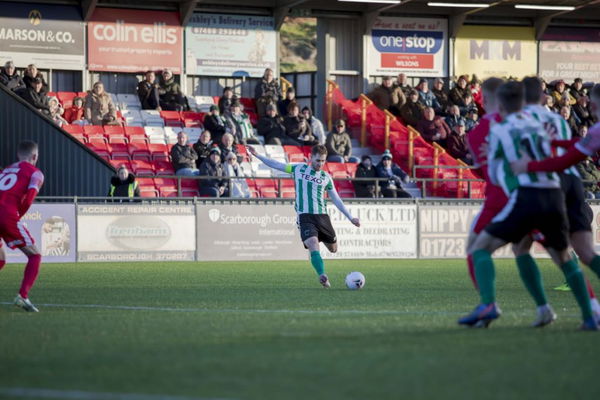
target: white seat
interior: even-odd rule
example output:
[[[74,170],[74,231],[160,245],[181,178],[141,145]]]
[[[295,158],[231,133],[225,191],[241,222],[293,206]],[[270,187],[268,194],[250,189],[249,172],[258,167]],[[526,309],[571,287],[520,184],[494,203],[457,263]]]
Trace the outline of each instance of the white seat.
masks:
[[[176,144],[177,142],[177,137],[175,136],[176,137],[171,136],[167,136],[166,139],[167,144]]]
[[[240,165],[244,174],[244,176],[248,177],[252,177],[253,175],[253,167],[251,163],[246,162],[242,162]]]
[[[352,150],[352,155],[357,157],[361,157],[364,155],[371,155],[372,151],[373,150],[367,147],[353,147]]]
[[[265,156],[267,155],[266,152],[266,151],[263,145],[253,145],[254,148],[258,154]]]
[[[194,97],[196,104],[201,105],[201,104],[214,105],[214,98],[211,96],[194,96]]]
[[[265,145],[265,150],[267,155],[271,157],[280,156],[285,156],[285,152],[283,147],[279,145]]]
[[[132,107],[127,107],[125,108],[130,108],[141,109],[141,104],[137,95],[133,94],[125,93],[127,94],[117,94],[118,103],[119,102]]]
[[[271,169],[260,168],[259,166],[259,169],[255,172],[255,176],[261,178],[270,178],[272,177],[272,173]]]
[[[158,136],[150,136],[148,137],[150,145],[151,144],[167,144],[165,136],[160,136],[156,135]]]
[[[186,134],[190,135],[199,136],[202,132],[203,131],[202,128],[196,127],[187,127],[183,128],[183,130]]]
[[[164,137],[165,135],[165,129],[162,127],[146,126],[145,125],[144,130],[147,136],[160,136]]]

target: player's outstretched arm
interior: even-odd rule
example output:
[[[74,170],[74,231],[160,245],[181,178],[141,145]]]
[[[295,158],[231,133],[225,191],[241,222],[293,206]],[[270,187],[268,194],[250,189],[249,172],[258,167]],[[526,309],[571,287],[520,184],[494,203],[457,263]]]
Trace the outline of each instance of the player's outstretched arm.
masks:
[[[287,171],[286,170],[286,164],[277,161],[261,155],[257,153],[255,149],[252,146],[248,145],[247,147],[251,155],[257,158],[266,165],[271,168],[284,172],[289,172]]]
[[[354,218],[345,205],[336,190],[334,186],[332,189],[328,190],[329,196],[334,204],[350,221],[354,226],[360,227],[360,222],[358,218]]]
[[[577,147],[573,145],[564,155],[557,157],[552,157],[539,161],[533,161],[529,158],[524,158],[515,162],[511,163],[511,168],[515,174],[530,172],[560,172],[586,159],[588,155],[584,153]]]

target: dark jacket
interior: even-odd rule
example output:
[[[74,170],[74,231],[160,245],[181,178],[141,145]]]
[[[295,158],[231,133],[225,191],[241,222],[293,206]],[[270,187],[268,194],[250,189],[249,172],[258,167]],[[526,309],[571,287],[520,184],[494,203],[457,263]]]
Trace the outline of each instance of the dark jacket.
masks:
[[[598,184],[600,180],[600,172],[593,162],[589,158],[576,165],[577,170],[581,176],[581,178],[585,190],[590,192],[595,193],[600,191]]]
[[[286,135],[286,131],[281,118],[278,115],[272,118],[266,115],[259,119],[257,126],[257,131],[258,135],[265,136],[265,144],[273,144],[273,139],[284,139]]]
[[[466,157],[469,153],[468,146],[466,140],[466,135],[461,135],[455,132],[456,131],[451,131],[446,140],[446,149],[449,155],[453,157],[458,159],[462,159]]]
[[[268,82],[264,79],[262,79],[255,88],[255,99],[259,99],[263,97],[267,97],[271,99],[276,104],[282,96],[281,89],[277,79],[274,79],[270,82]]]
[[[351,139],[347,132],[338,133],[332,130],[327,136],[325,144],[328,152],[328,156],[334,155],[338,155],[344,157],[350,157],[352,154],[352,146]]]
[[[403,120],[407,125],[411,125],[415,128],[422,116],[422,112],[424,108],[419,102],[414,103],[409,101],[403,105],[400,109],[400,115]]]
[[[222,143],[218,146],[221,151],[221,158],[222,162],[225,162],[226,158],[229,153],[231,153],[235,154],[238,160],[238,162],[241,162],[241,158],[238,154],[237,146],[235,144],[230,148],[226,148]]]
[[[399,110],[402,105],[406,102],[406,97],[404,93],[401,88],[392,86],[388,88],[382,85],[380,85],[366,95],[374,102],[375,106],[382,110],[390,110],[391,112],[392,107]]]
[[[432,94],[433,93],[441,107],[442,113],[446,112],[447,108],[450,103],[448,91],[446,89],[442,88],[442,90],[431,89]]]
[[[211,114],[206,114],[204,121],[204,125],[205,129],[211,132],[211,136],[214,143],[220,143],[222,137],[227,131],[227,125],[228,123],[225,118],[220,115],[216,116]]]
[[[137,92],[138,96],[143,109],[155,109],[159,107],[159,102],[158,85],[149,83],[145,80],[138,83]]]
[[[283,125],[285,129],[287,137],[293,140],[302,141],[302,137],[308,136],[308,141],[312,141],[312,131],[309,124],[304,117],[300,115],[296,117],[290,116],[286,116],[283,121]],[[301,123],[304,121],[304,124]]]
[[[401,188],[403,183],[405,182],[408,176],[398,165],[392,162],[391,169],[391,176],[388,172],[384,167],[381,161],[376,167],[376,173],[377,177],[384,178],[390,178],[386,181],[380,181],[379,184],[382,188],[387,188],[390,184],[392,180],[397,188]]]
[[[354,185],[356,197],[361,198],[372,198],[376,197],[375,187],[375,181],[354,181]],[[373,178],[377,177],[376,167],[372,165],[368,170],[361,162],[357,168],[355,178]]]
[[[421,134],[424,139],[429,142],[435,141],[442,140],[446,139],[451,130],[446,123],[441,117],[437,116],[431,121],[421,119],[417,124],[416,128]],[[433,137],[440,133],[440,137],[435,139]]]
[[[183,146],[178,143],[176,143],[171,150],[171,157],[174,170],[176,171],[183,168],[196,168],[196,163],[194,162],[198,159],[198,155],[192,147],[187,145]]]
[[[578,125],[584,125],[589,127],[593,125],[593,120],[592,116],[587,107],[584,107],[579,104],[575,104],[577,105],[572,106],[572,113],[575,117],[578,123]]]
[[[174,103],[183,105],[184,100],[182,94],[180,86],[175,80],[174,75],[169,80],[163,81],[159,88],[158,93],[159,91],[160,100],[166,103],[172,104]]]
[[[466,119],[460,115],[456,115],[450,114],[445,119],[445,121],[449,128],[452,129],[462,121],[462,122],[466,124]]]
[[[15,70],[12,75],[8,75],[6,71],[3,68],[0,72],[0,84],[2,84],[10,90],[16,92],[20,91],[25,90],[26,86],[22,79]]]
[[[279,116],[280,115],[286,116],[289,112],[288,109],[289,105],[293,102],[297,102],[297,100],[295,99],[290,100],[286,98],[287,99],[280,100],[277,104]]]
[[[209,140],[209,143],[205,144],[204,144],[199,141],[197,141],[193,146],[194,151],[195,151],[198,156],[197,160],[195,161],[196,163],[196,167],[199,169],[204,160],[208,158],[210,154],[210,150],[213,146],[213,142]]]
[[[200,168],[200,176],[207,176],[219,178],[220,177],[224,177],[225,175],[223,167],[221,163],[214,164],[208,157],[202,164]],[[219,188],[227,185],[227,181],[222,179],[200,179],[200,187],[213,187],[219,189]]]
[[[220,115],[225,115],[225,113],[230,111],[230,109],[231,105],[238,102],[238,98],[234,95],[231,99],[228,99],[223,96],[220,97],[218,104]]]
[[[36,92],[33,88],[29,87],[23,93],[23,98],[30,104],[35,108],[41,110],[42,113],[49,115],[50,113],[48,102],[49,99],[45,91]]]
[[[118,176],[113,176],[111,179],[111,183],[108,195],[108,197],[140,197],[140,190],[137,182],[134,175],[130,173],[125,181],[121,181]]]
[[[465,105],[464,98],[467,93],[471,94],[470,93],[470,88],[469,90],[468,86],[463,89],[458,86],[455,86],[449,93],[449,98],[452,103],[460,107],[464,107]]]
[[[38,72],[36,76],[37,77],[31,77],[25,74],[24,74],[23,78],[23,82],[24,82],[27,88],[33,87],[33,82],[35,78],[38,78],[42,80],[42,90],[40,91],[47,92],[48,90],[48,85],[45,80],[42,73]]]

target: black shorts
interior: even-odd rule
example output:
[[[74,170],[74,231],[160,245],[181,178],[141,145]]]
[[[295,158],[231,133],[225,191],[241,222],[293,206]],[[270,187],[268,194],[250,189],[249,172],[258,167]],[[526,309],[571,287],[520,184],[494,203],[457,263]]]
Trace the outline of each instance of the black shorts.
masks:
[[[317,237],[320,242],[328,243],[329,244],[337,242],[336,234],[332,225],[329,215],[325,214],[300,214],[298,218],[298,225],[302,241],[306,241],[309,237]]]
[[[591,225],[593,221],[593,212],[590,206],[585,200],[584,189],[580,178],[571,174],[563,174],[561,176],[561,186],[565,196],[567,215],[569,223],[570,233],[585,231],[591,231]]]
[[[560,251],[568,248],[568,237],[569,227],[566,212],[565,197],[561,189],[518,188],[510,197],[507,204],[484,230],[490,234],[507,242],[518,243],[524,236],[537,229],[545,236],[544,246]]]

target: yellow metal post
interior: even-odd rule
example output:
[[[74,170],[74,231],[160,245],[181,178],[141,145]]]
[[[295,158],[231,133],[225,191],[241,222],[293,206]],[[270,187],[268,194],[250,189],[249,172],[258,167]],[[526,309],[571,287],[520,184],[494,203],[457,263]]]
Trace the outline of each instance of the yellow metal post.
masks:
[[[361,128],[360,139],[361,147],[366,147],[367,143],[367,108],[373,103],[366,95],[362,94],[359,97],[361,109]]]
[[[334,81],[328,80],[327,81],[326,103],[327,111],[327,123],[328,131],[331,131],[333,127],[333,92],[338,86]]]

